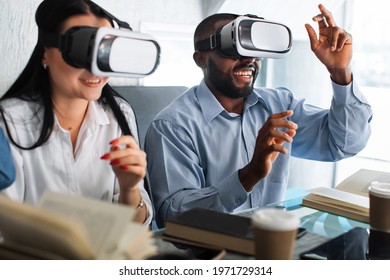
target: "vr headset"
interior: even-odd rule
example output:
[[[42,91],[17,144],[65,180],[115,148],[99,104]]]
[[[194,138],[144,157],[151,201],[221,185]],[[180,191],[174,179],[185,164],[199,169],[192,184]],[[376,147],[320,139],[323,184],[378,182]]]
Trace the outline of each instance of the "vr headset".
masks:
[[[94,75],[101,76],[112,76],[136,78],[141,78],[151,74],[157,69],[160,59],[160,47],[157,41],[150,35],[138,32],[134,32],[127,23],[120,21],[95,3],[91,2],[95,7],[100,9],[103,13],[111,22],[114,21],[123,29],[112,28],[106,27],[98,28],[86,26],[77,26],[71,28],[61,35],[39,31],[39,42],[42,46],[49,47],[55,47],[59,49],[65,62],[74,67],[89,69]]]
[[[292,35],[290,29],[286,26],[280,23],[269,21],[253,15],[246,15],[244,16],[239,16],[233,21],[218,29],[216,33],[212,35],[208,38],[195,43],[195,49],[199,51],[206,51],[216,49],[224,56],[235,59],[242,57],[265,58],[281,58],[286,56],[292,48]]]

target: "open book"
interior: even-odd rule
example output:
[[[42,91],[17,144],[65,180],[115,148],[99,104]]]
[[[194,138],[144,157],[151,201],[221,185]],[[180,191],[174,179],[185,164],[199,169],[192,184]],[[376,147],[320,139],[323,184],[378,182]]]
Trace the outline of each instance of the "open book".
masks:
[[[349,218],[368,223],[369,221],[369,207],[368,188],[373,181],[385,183],[390,183],[390,173],[364,169],[360,169],[360,170],[348,177],[333,189],[329,188],[321,187],[310,190],[310,194],[305,197],[302,202],[302,205]]]
[[[126,206],[113,204],[93,199],[50,192],[45,192],[37,206],[16,202],[0,194],[0,257],[14,259],[143,259],[157,253],[152,234],[147,226],[132,222],[136,209]]]

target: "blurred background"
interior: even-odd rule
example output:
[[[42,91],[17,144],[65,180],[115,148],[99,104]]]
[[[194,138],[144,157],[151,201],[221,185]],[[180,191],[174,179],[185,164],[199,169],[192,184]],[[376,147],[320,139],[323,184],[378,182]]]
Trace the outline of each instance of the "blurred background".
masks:
[[[352,65],[355,80],[372,106],[374,114],[372,122],[372,135],[366,148],[355,157],[335,163],[327,163],[296,159],[292,159],[289,184],[289,197],[298,196],[301,190],[321,186],[333,187],[345,178],[361,168],[390,171],[390,150],[387,139],[389,134],[387,130],[389,117],[386,113],[390,104],[390,37],[387,30],[390,2],[383,0],[360,1],[356,0],[324,0],[320,2],[305,0],[239,0],[94,0],[100,5],[120,19],[128,22],[134,30],[148,33],[156,37],[162,48],[161,64],[155,74],[143,79],[131,79],[111,78],[110,85],[167,86],[185,86],[190,87],[199,83],[202,77],[201,71],[192,60],[193,46],[192,38],[196,25],[208,15],[219,12],[226,12],[240,14],[256,14],[265,18],[281,22],[289,26],[293,34],[293,48],[289,57],[279,60],[264,60],[261,73],[257,81],[257,86],[277,87],[282,86],[289,88],[297,97],[306,99],[308,103],[325,108],[329,106],[332,93],[329,75],[325,68],[315,57],[311,51],[304,23],[310,23],[317,29],[311,18],[319,12],[317,5],[321,2],[331,11],[337,24],[353,35],[354,45],[354,55]],[[2,64],[0,68],[0,97],[4,93],[24,67],[37,41],[37,30],[34,18],[35,11],[41,0],[0,0],[1,21],[0,32],[2,39],[0,43],[0,52]]]

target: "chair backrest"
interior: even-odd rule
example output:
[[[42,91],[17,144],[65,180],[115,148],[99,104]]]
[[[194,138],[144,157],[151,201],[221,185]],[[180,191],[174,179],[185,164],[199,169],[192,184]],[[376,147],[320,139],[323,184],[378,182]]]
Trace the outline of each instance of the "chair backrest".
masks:
[[[156,115],[176,98],[187,90],[187,87],[183,86],[112,86],[116,91],[130,103],[135,113],[137,122],[139,136],[140,146],[143,150],[145,139],[145,135],[150,124]],[[153,203],[151,192],[151,187],[149,184],[148,174],[147,173],[144,182],[146,191],[147,191]],[[154,216],[151,225],[152,230],[157,228]]]
[[[113,88],[129,102],[133,108],[136,116],[138,128],[140,144],[141,148],[144,148],[145,135],[151,122],[158,113],[168,105],[177,97],[187,90],[187,87],[183,86],[113,86]]]

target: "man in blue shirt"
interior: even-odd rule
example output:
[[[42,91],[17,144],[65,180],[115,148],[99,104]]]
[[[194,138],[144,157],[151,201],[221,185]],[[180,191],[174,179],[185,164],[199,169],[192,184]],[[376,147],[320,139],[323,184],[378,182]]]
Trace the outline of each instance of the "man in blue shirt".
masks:
[[[166,218],[195,207],[208,208],[223,212],[232,212],[253,207],[261,206],[283,200],[287,186],[290,156],[321,161],[336,161],[357,154],[367,143],[370,133],[371,108],[353,80],[350,64],[352,56],[352,36],[336,25],[330,13],[323,5],[318,5],[321,13],[313,18],[319,25],[319,38],[311,25],[306,25],[312,50],[320,61],[326,66],[330,74],[333,91],[333,97],[330,109],[323,109],[305,104],[304,100],[298,99],[286,88],[252,88],[261,65],[261,60],[251,57],[228,57],[217,49],[202,51],[195,49],[193,57],[196,63],[203,70],[204,78],[200,85],[191,88],[160,113],[151,124],[146,137],[145,147],[148,157],[148,169],[156,213],[157,224],[160,228]],[[235,20],[235,16],[228,14],[216,14],[205,19],[197,27],[194,37],[194,44],[208,38],[221,27]]]
[[[4,189],[10,185],[12,184],[15,179],[15,170],[14,168],[12,156],[11,156],[9,144],[3,133],[3,131],[0,127],[0,190]]]

